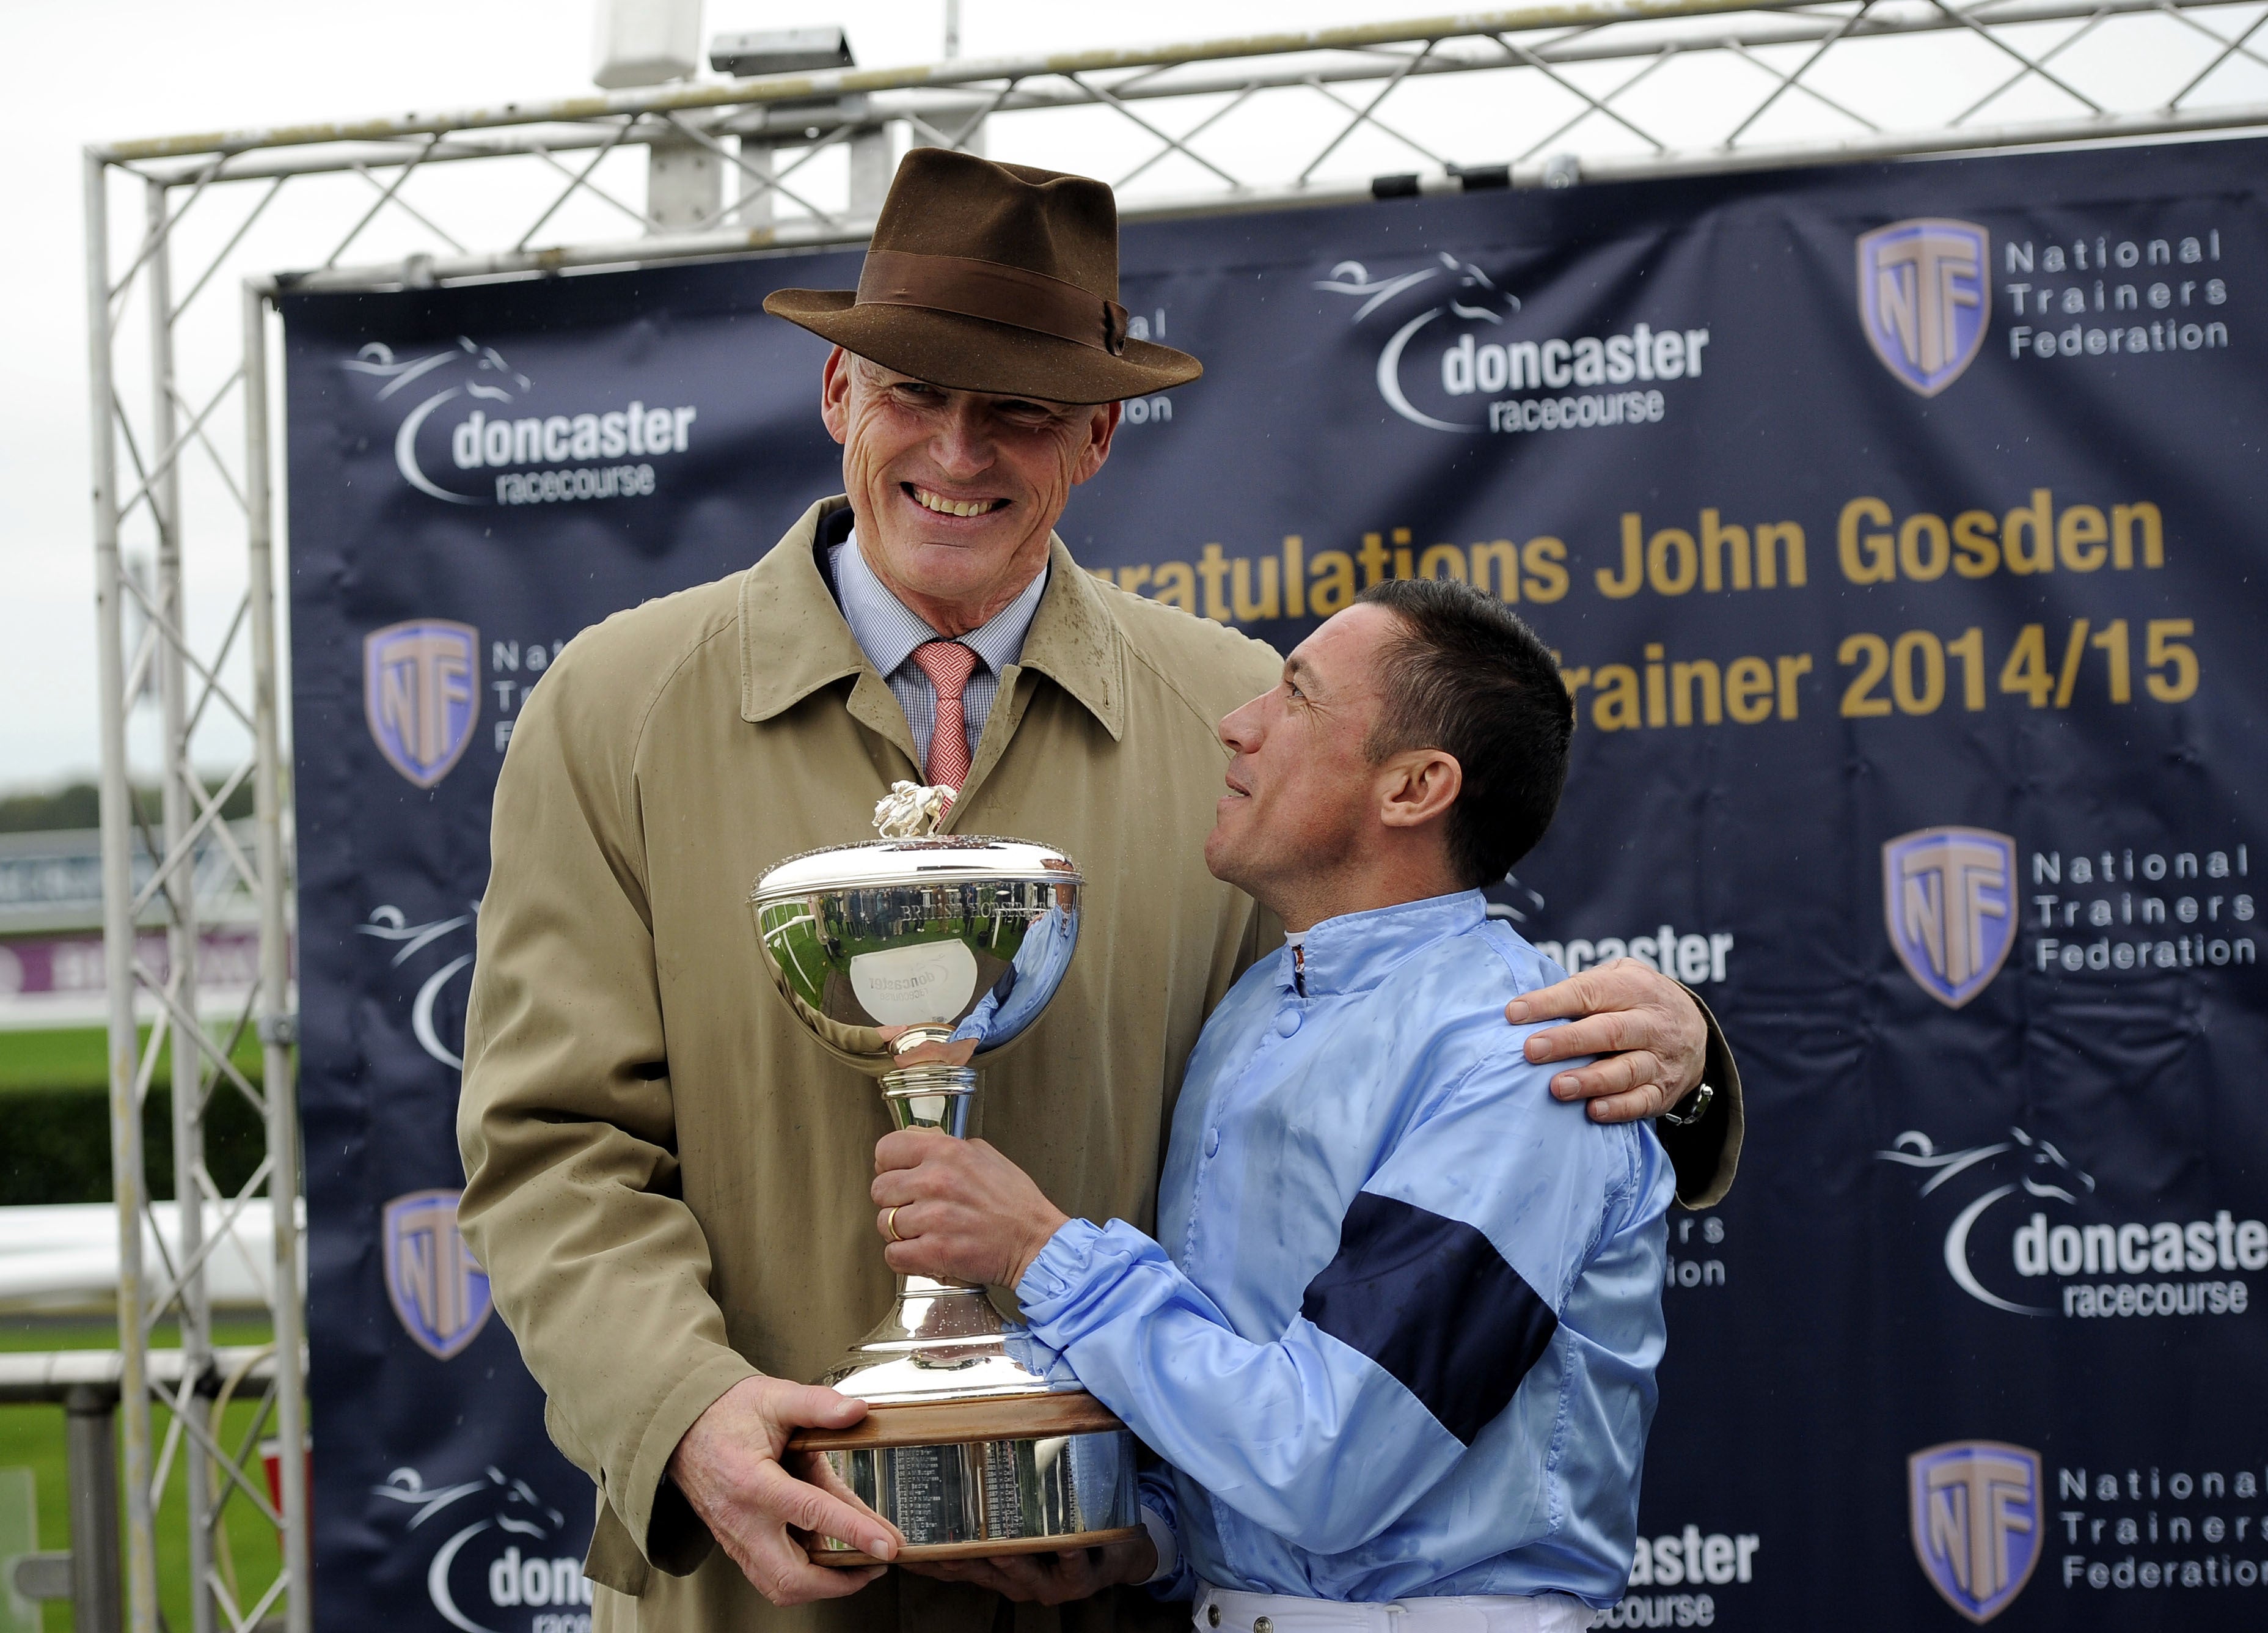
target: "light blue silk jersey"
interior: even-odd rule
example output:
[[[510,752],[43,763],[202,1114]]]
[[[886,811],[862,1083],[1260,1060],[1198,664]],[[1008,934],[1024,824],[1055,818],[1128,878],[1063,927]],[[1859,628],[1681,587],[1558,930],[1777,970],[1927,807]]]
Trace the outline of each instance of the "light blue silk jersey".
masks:
[[[1247,972],[1211,1016],[1191,1058],[1174,1122],[1154,1241],[1123,1223],[1071,1222],[1050,1240],[1017,1289],[1030,1331],[1171,1466],[1144,1482],[1144,1498],[1174,1526],[1179,1560],[1168,1596],[1191,1592],[1196,1578],[1233,1590],[1372,1602],[1419,1596],[1575,1594],[1597,1607],[1621,1599],[1631,1564],[1643,1450],[1655,1401],[1671,1167],[1647,1127],[1597,1124],[1547,1092],[1552,1068],[1530,1066],[1504,1004],[1562,975],[1470,892],[1329,920]]]

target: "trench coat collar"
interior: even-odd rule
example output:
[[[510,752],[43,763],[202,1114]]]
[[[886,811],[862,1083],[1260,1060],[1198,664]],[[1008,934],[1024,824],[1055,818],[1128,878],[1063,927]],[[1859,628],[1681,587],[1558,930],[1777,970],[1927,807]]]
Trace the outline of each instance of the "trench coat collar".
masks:
[[[814,504],[773,548],[744,574],[739,598],[743,719],[754,724],[774,718],[819,690],[846,676],[881,684],[843,618],[817,563],[814,544],[822,519],[848,505],[840,495]],[[1083,706],[1116,741],[1123,732],[1124,701],[1123,638],[1100,590],[1056,535],[1049,536],[1049,579],[1015,669],[1042,673]]]

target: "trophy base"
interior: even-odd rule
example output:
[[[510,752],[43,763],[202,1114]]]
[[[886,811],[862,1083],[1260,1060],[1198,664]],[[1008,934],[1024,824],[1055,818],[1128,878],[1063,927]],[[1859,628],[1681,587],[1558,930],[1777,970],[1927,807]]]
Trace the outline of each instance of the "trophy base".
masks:
[[[1055,1553],[1075,1548],[1098,1547],[1146,1536],[1146,1528],[1139,1524],[1110,1530],[1079,1533],[1071,1537],[1027,1539],[1015,1541],[983,1541],[919,1547],[909,1546],[892,1561],[880,1561],[857,1550],[814,1545],[808,1551],[812,1563],[829,1568],[853,1569],[885,1564],[972,1558],[989,1558],[1035,1553]]]
[[[907,1539],[895,1563],[1000,1555],[1100,1546],[1143,1535],[1136,1492],[1133,1437],[1108,1409],[1084,1391],[871,1407],[867,1418],[844,1430],[799,1430],[789,1450],[821,1452],[844,1483]],[[819,1537],[808,1550],[816,1564],[856,1567],[881,1563],[832,1538]]]

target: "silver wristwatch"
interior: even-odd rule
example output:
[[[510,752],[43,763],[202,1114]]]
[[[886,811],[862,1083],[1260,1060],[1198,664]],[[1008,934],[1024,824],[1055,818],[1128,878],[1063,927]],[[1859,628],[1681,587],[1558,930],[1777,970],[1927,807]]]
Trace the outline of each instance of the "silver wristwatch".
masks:
[[[1697,1123],[1708,1112],[1713,1102],[1715,1092],[1712,1087],[1705,1082],[1697,1086],[1671,1108],[1660,1114],[1657,1119],[1660,1123],[1676,1127],[1686,1127]]]

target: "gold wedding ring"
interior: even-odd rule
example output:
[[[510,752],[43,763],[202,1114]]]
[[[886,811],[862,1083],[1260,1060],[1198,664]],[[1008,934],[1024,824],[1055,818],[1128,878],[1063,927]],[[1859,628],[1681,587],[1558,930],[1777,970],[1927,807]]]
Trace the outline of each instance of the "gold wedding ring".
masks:
[[[905,1240],[895,1229],[895,1218],[902,1205],[897,1205],[890,1208],[886,1214],[884,1219],[885,1230],[890,1240],[895,1243]]]

